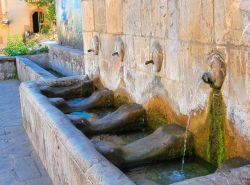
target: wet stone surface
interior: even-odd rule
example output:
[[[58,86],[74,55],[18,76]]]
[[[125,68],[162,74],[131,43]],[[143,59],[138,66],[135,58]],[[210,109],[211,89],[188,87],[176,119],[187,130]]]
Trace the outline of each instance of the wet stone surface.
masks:
[[[19,95],[18,89],[19,87],[19,81],[15,80],[9,80],[5,81],[0,81],[0,143],[0,184],[3,185],[53,185],[46,171],[43,166],[32,147],[32,146],[26,134],[23,129],[21,124],[22,122],[21,117]]]

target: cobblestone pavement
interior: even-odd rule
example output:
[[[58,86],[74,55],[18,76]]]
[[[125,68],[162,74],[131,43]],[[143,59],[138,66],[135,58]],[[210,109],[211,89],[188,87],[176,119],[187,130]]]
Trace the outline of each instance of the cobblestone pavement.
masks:
[[[45,170],[42,164],[31,145],[25,132],[22,127],[21,122],[20,104],[19,97],[19,92],[18,90],[20,82],[16,80],[8,80],[4,81],[0,81],[0,185],[53,185]]]

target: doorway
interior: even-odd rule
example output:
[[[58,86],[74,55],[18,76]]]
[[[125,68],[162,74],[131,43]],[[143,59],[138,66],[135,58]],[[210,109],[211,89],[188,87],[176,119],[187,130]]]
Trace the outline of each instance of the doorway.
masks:
[[[32,16],[33,26],[33,32],[35,33],[39,33],[41,30],[43,26],[44,22],[44,14],[41,12],[34,12]]]

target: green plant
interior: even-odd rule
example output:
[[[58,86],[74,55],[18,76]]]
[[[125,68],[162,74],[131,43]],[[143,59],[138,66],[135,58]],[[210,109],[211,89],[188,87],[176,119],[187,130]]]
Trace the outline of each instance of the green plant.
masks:
[[[26,42],[23,41],[22,36],[18,35],[14,35],[16,36],[8,36],[8,38],[7,47],[2,50],[2,53],[8,56],[28,55],[31,55],[39,53],[44,53],[48,52],[48,48],[47,46],[43,47],[37,47],[38,45],[35,41],[31,39],[27,39]]]
[[[46,7],[46,11],[47,11],[45,16],[47,17],[49,24],[50,28],[54,26],[56,21],[56,4],[55,0],[38,0],[34,1],[24,0],[27,2],[31,4],[35,5],[40,8]]]
[[[50,26],[48,25],[43,25],[42,30],[41,28],[41,33],[44,34],[48,34],[50,30]]]
[[[30,39],[26,39],[26,42],[25,43],[28,48],[32,48],[36,46],[37,44],[34,40]]]
[[[12,56],[23,55],[27,54],[29,50],[27,46],[23,41],[22,37],[20,35],[17,35],[13,36],[8,36],[7,41],[7,47],[3,49],[3,54],[7,55],[8,56]]]

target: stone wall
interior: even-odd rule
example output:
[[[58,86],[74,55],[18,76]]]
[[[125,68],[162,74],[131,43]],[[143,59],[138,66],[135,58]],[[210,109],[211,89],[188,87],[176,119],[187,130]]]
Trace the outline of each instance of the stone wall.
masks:
[[[27,81],[46,80],[52,79],[56,79],[56,77],[52,74],[50,73],[46,70],[27,58],[21,57],[17,57],[16,60],[17,69],[18,77],[21,82]]]
[[[75,75],[85,74],[85,66],[83,53],[81,50],[69,48],[69,47],[52,44],[54,45],[49,45],[49,51],[50,49],[49,56],[49,67],[58,72],[66,76],[70,76]]]
[[[4,80],[14,78],[18,77],[15,75],[17,74],[16,71],[15,57],[0,57],[0,80]]]
[[[81,0],[56,0],[57,20],[57,30],[58,40],[61,44],[70,46],[74,48],[82,49],[83,48],[82,35],[82,19],[81,14],[82,16],[81,4]]]
[[[100,154],[95,149],[93,145],[85,135],[76,128],[72,124],[66,116],[49,102],[48,98],[41,94],[38,85],[34,82],[23,82],[20,87],[20,91],[23,125],[31,141],[43,164],[51,178],[54,184],[59,185],[65,184],[70,185],[125,185],[135,185],[130,179]]]
[[[30,60],[34,62],[40,66],[45,69],[48,69],[50,67],[49,64],[49,54],[47,53],[41,53],[43,54],[29,55],[24,56],[24,57],[29,59]]]
[[[208,139],[202,132],[205,127],[210,128],[207,122],[210,87],[204,84],[198,85],[202,74],[208,69],[207,56],[214,50],[219,51],[224,58],[227,66],[227,77],[222,90],[225,104],[227,121],[225,130],[226,158],[240,155],[249,158],[250,154],[250,57],[250,0],[222,0],[218,1],[210,0],[118,0],[83,0],[82,3],[84,52],[85,56],[85,71],[93,78],[100,79],[103,85],[116,92],[120,96],[126,95],[128,100],[135,101],[142,104],[157,117],[161,116],[169,122],[176,122],[186,125],[189,114],[193,113],[191,117],[190,129],[195,135],[196,150],[198,155],[205,158],[205,146]],[[155,72],[153,64],[145,65],[146,61],[151,60],[151,47],[155,41],[159,43],[163,54],[163,64],[160,72]],[[124,56],[112,56],[113,52],[117,51],[117,37],[124,42]],[[94,52],[88,52],[89,49],[97,48],[92,40],[93,36],[97,36],[100,42],[98,55]]]

